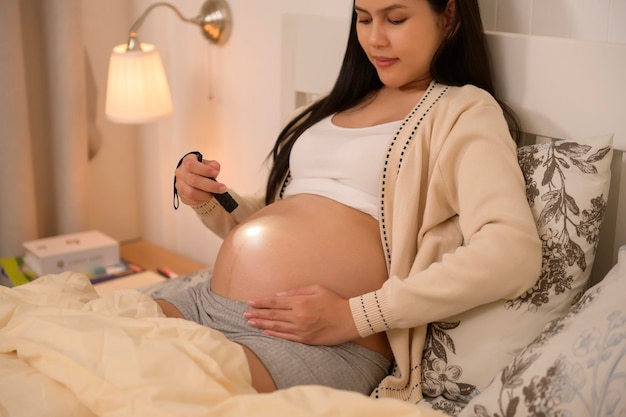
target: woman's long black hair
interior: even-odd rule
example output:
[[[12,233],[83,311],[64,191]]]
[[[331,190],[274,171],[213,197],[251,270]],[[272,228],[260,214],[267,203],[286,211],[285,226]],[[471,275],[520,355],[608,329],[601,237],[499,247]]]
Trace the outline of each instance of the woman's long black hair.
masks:
[[[289,170],[289,157],[294,143],[304,131],[330,115],[350,109],[360,103],[372,93],[383,87],[375,68],[369,61],[358,40],[356,28],[357,22],[356,13],[353,13],[346,51],[338,77],[333,88],[327,96],[314,103],[288,123],[280,133],[269,156],[273,161],[266,190],[266,204],[271,203]],[[431,65],[431,76],[439,83],[452,86],[474,85],[487,91],[496,98],[487,47],[477,0],[456,0],[455,14],[447,36],[433,58]],[[512,132],[519,132],[519,124],[513,112],[504,104],[500,102]],[[440,14],[444,12],[449,0],[427,0],[435,13]]]

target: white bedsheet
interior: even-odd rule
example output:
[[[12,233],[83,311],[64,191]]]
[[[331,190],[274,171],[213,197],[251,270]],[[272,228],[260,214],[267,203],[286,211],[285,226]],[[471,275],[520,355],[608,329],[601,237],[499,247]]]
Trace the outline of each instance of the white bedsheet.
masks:
[[[116,291],[100,297],[84,275],[71,273],[44,276],[28,284],[11,289],[0,286],[0,416],[95,416],[230,416],[390,416],[444,416],[438,413],[395,400],[376,400],[359,394],[317,386],[303,386],[268,394],[257,394],[250,385],[250,377],[243,352],[239,346],[228,341],[219,333],[188,321],[163,317],[153,299],[133,290]]]

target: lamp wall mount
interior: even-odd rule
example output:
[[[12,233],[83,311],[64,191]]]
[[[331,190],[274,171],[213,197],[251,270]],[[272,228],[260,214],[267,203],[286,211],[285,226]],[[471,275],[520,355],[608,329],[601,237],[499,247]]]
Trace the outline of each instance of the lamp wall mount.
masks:
[[[156,2],[149,6],[134,23],[129,30],[129,37],[127,45],[129,51],[140,50],[140,44],[137,38],[137,34],[145,19],[150,12],[155,8],[161,6],[167,7],[174,11],[182,21],[195,24],[199,26],[204,36],[213,44],[223,44],[228,40],[232,27],[232,15],[229,6],[225,0],[206,0],[202,5],[199,14],[194,17],[188,18],[183,15],[180,10],[170,3],[166,2]]]

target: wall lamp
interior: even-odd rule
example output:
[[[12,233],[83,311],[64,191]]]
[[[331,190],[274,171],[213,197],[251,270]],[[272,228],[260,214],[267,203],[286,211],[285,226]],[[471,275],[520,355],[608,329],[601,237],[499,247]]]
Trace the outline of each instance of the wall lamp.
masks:
[[[231,10],[225,0],[207,0],[203,4],[198,15],[192,18],[185,18],[173,4],[165,2],[157,2],[148,7],[135,22],[130,29],[127,43],[115,46],[110,56],[107,84],[105,112],[109,120],[120,123],[143,123],[153,121],[169,115],[173,109],[168,83],[160,57],[153,44],[139,43],[137,33],[149,13],[158,6],[165,6],[173,10],[182,21],[198,25],[207,39],[214,44],[223,44],[229,37],[232,26]]]

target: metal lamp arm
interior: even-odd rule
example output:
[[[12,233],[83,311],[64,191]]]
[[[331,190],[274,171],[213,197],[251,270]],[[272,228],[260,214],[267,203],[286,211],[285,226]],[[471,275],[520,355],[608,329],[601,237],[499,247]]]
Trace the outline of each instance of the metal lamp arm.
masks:
[[[192,20],[185,17],[180,11],[180,10],[173,5],[167,2],[158,2],[149,6],[140,16],[134,23],[131,27],[129,31],[129,36],[135,36],[142,25],[145,19],[150,12],[155,8],[159,6],[165,6],[173,10],[180,19],[186,22],[193,22]]]
[[[225,41],[230,32],[232,22],[230,10],[225,0],[207,0],[202,6],[200,14],[194,17],[190,18],[185,17],[177,7],[167,2],[157,2],[149,6],[132,25],[129,31],[129,37],[127,46],[129,51],[141,49],[137,40],[137,33],[149,13],[156,7],[163,6],[170,8],[182,21],[198,25],[202,30],[205,36],[213,43],[221,43]]]

